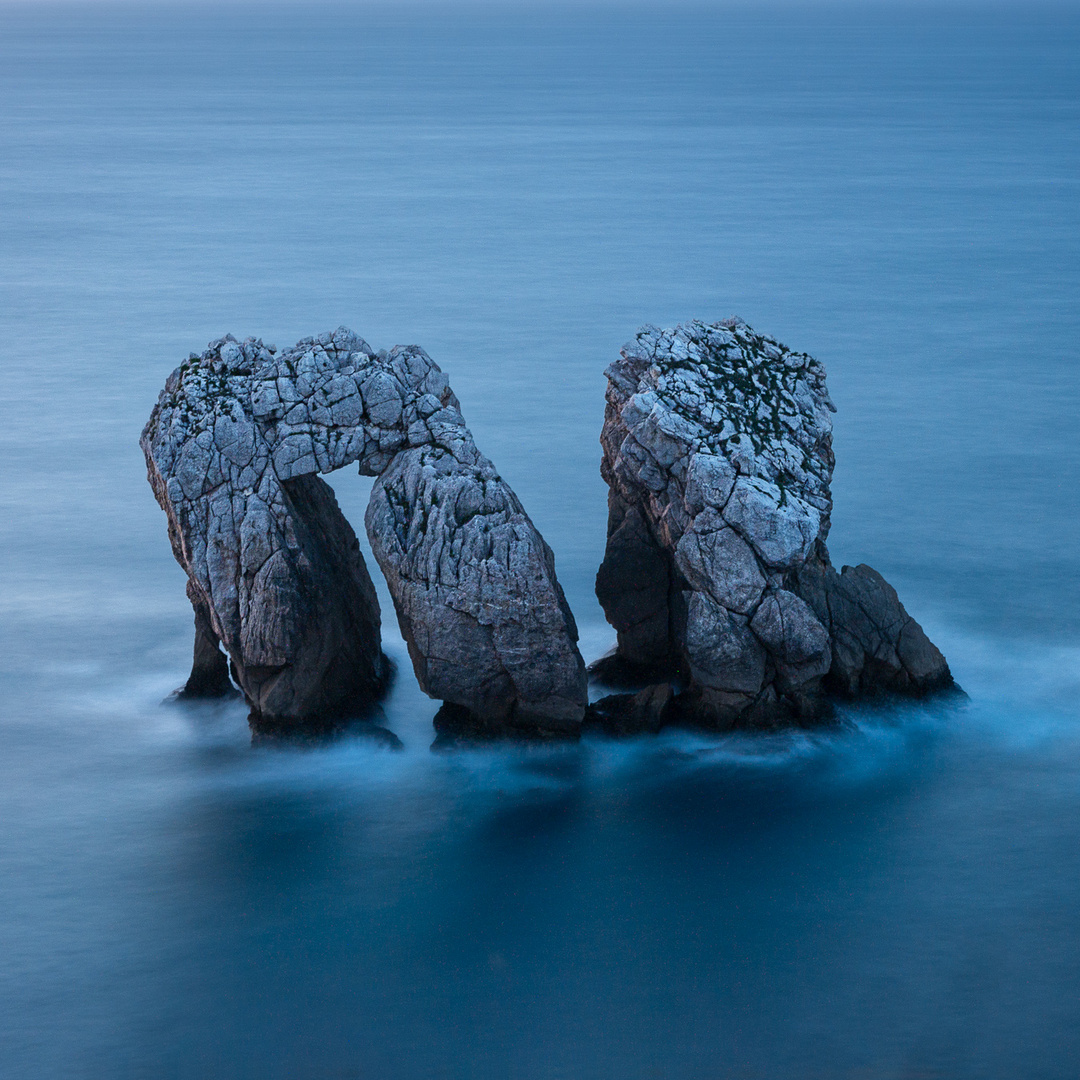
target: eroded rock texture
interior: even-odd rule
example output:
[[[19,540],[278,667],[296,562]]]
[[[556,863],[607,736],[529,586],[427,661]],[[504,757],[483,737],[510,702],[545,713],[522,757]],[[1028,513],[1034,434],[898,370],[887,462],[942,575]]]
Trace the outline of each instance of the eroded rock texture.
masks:
[[[822,365],[806,354],[793,352],[736,320],[710,325],[696,322],[670,330],[644,327],[609,368],[601,473],[609,486],[609,527],[605,557],[597,577],[597,594],[619,638],[616,656],[600,663],[600,675],[621,669],[641,678],[681,673],[690,687],[673,706],[691,718],[723,726],[816,715],[822,687],[852,695],[882,690],[918,694],[952,682],[946,662],[898,600],[895,591],[870,567],[833,569],[826,546],[832,503],[831,403]],[[655,724],[655,694],[649,715]]]
[[[142,436],[150,481],[167,516],[175,556],[188,573],[197,626],[196,664],[208,676],[215,661],[205,646],[211,634],[225,646],[239,684],[261,717],[285,721],[324,717],[379,695],[386,680],[386,663],[380,651],[378,603],[351,527],[337,508],[331,489],[316,475],[356,463],[363,474],[378,476],[367,519],[373,549],[386,576],[421,685],[431,696],[455,703],[490,725],[547,730],[576,729],[585,710],[585,678],[573,621],[556,578],[551,553],[509,488],[475,446],[444,374],[418,346],[378,352],[343,327],[282,352],[257,340],[221,339],[173,372]]]

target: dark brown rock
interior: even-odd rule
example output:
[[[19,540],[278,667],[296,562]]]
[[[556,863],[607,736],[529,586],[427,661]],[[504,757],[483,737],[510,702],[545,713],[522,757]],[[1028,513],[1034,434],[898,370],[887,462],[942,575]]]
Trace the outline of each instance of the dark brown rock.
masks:
[[[620,694],[610,695],[590,705],[586,720],[588,726],[598,728],[607,734],[620,736],[655,733],[661,730],[670,719],[676,693],[668,682],[647,686],[633,694]]]

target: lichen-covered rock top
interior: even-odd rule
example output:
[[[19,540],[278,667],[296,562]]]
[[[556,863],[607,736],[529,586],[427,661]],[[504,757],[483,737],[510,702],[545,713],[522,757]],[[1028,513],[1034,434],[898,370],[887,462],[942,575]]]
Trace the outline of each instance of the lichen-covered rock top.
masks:
[[[831,430],[830,411],[835,411],[827,391],[823,365],[806,353],[795,352],[771,338],[757,333],[740,321],[734,319],[712,325],[697,321],[668,330],[645,326],[623,350],[629,365],[614,364],[608,371],[621,388],[640,395],[655,394],[656,400],[692,427],[698,448],[728,457],[738,464],[739,471],[787,485],[791,480],[827,495],[832,463],[815,459],[814,452]],[[636,387],[618,378],[633,371],[638,375]]]
[[[648,501],[671,546],[677,544],[697,514],[709,507],[752,546],[765,568],[787,571],[806,559],[815,541],[827,537],[831,511],[830,483],[834,459],[831,447],[831,405],[822,364],[804,353],[795,353],[736,319],[712,325],[696,322],[670,329],[643,328],[608,369],[608,408],[602,440],[605,451],[604,476],[629,502]]]
[[[328,472],[356,461],[365,475],[378,476],[401,448],[441,442],[447,445],[467,432],[458,401],[442,371],[418,345],[376,352],[361,339],[341,328],[332,335],[309,338],[257,365],[252,372],[251,404],[253,417],[264,431],[272,450],[275,471],[281,479],[316,471]]]
[[[329,472],[357,461],[367,475],[379,475],[400,448],[456,439],[467,429],[445,375],[422,349],[412,346],[377,352],[345,327],[316,338],[306,338],[283,352],[252,337],[241,343],[230,335],[212,343],[202,355],[193,354],[169,378],[144,434],[161,466],[181,479],[184,498],[196,498],[221,482],[226,472],[251,487],[270,461],[279,482],[314,472]],[[171,469],[176,454],[190,457],[189,467]]]

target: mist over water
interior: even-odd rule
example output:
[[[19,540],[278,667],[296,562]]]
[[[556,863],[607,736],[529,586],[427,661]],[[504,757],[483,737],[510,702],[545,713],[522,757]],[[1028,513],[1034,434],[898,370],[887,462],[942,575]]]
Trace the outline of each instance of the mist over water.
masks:
[[[1080,508],[1080,253],[1080,14],[1074,6],[352,7],[176,7],[0,5],[0,1075],[24,1078],[851,1078],[1070,1078],[1080,1051],[1080,577],[1076,572]],[[947,656],[968,697],[846,708],[836,728],[763,737],[691,735],[432,753],[434,703],[419,691],[381,582],[385,645],[399,669],[381,721],[404,744],[398,753],[360,732],[319,744],[253,744],[241,704],[162,705],[190,664],[191,614],[138,447],[138,434],[171,368],[226,331],[283,345],[345,323],[377,347],[419,342],[448,373],[478,444],[511,483],[551,546],[590,661],[614,643],[591,591],[604,543],[606,496],[598,471],[605,368],[638,325],[733,315],[825,361],[836,406],[833,559],[878,568]],[[346,515],[360,531],[371,482],[347,469],[330,477]]]

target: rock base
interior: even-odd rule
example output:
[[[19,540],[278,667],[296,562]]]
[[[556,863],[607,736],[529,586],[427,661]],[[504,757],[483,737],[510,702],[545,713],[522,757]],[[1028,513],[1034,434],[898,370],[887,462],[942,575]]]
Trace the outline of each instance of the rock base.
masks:
[[[432,719],[437,735],[431,749],[438,750],[489,744],[502,741],[537,742],[575,742],[580,738],[582,727],[580,722],[553,727],[544,725],[541,718],[531,715],[518,718],[511,715],[505,718],[483,717],[463,706],[445,701]]]
[[[357,719],[334,722],[325,720],[303,724],[284,724],[252,714],[248,717],[252,746],[278,746],[286,744],[319,746],[345,739],[361,739],[383,749],[399,751],[404,749],[404,745],[396,734],[372,720]]]

